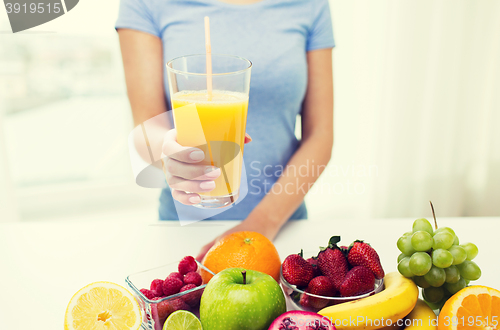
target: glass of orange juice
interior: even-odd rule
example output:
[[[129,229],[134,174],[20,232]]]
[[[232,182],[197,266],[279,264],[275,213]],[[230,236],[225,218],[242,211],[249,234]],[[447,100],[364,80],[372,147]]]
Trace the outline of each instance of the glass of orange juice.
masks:
[[[215,180],[216,188],[208,193],[200,193],[201,202],[195,206],[202,208],[220,208],[232,204],[238,199],[240,186],[248,104],[251,71],[252,63],[248,60],[237,56],[212,54],[212,74],[208,78],[206,71],[206,54],[177,57],[167,63],[167,70],[170,94],[178,143],[183,146],[196,147],[204,151],[206,158],[199,163],[221,169],[221,175]],[[208,80],[211,80],[212,88],[207,90]]]

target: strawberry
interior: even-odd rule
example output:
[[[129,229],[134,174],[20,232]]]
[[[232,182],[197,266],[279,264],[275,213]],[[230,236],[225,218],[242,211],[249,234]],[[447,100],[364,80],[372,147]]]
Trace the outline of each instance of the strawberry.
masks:
[[[298,286],[307,286],[309,282],[313,279],[314,275],[314,270],[312,265],[303,258],[302,249],[299,254],[293,254],[288,256],[283,262],[282,266],[282,270],[283,276],[290,284]]]
[[[348,265],[346,257],[336,244],[340,241],[340,236],[334,236],[330,239],[328,247],[322,249],[319,253],[317,257],[317,263],[320,270],[322,274],[330,278],[333,284],[336,291],[338,291],[348,271]]]
[[[340,292],[341,296],[346,297],[355,296],[363,294],[373,290],[375,283],[375,276],[371,270],[362,266],[356,266],[349,271],[346,276],[345,279],[340,288]]]
[[[364,266],[372,271],[376,279],[382,279],[384,276],[384,271],[380,262],[380,259],[376,251],[368,244],[361,241],[354,241],[349,250],[348,255],[348,260],[351,266]]]
[[[314,273],[314,277],[320,276],[322,275],[320,270],[317,264],[318,262],[316,257],[312,257],[308,259],[307,258],[307,262],[313,266]]]
[[[313,278],[309,283],[306,292],[315,295],[330,297],[332,297],[335,295],[336,291],[332,282],[327,276],[320,276]],[[329,301],[328,300],[312,296],[309,296],[308,301],[309,299],[309,305],[314,308],[320,309],[326,307]]]

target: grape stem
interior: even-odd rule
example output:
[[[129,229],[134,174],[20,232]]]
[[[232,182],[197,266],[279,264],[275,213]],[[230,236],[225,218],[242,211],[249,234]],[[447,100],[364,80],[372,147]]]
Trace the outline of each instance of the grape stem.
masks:
[[[431,208],[432,214],[434,219],[435,227],[436,231],[438,228],[438,226],[435,213],[433,205],[431,201],[429,201]]]

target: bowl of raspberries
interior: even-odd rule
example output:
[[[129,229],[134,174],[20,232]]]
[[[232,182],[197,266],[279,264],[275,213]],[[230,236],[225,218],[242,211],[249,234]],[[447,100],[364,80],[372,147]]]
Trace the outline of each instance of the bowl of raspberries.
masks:
[[[191,256],[186,256],[180,261],[130,275],[126,279],[126,283],[131,290],[142,309],[143,313],[142,329],[162,330],[164,322],[169,315],[175,311],[180,310],[188,310],[198,315],[201,296],[206,285],[202,283],[202,279],[200,273],[201,268],[215,275],[215,274],[205,267]]]
[[[330,240],[328,246],[320,249],[317,254],[306,259],[301,252],[287,256],[281,266],[280,281],[286,297],[289,308],[300,310],[316,312],[328,306],[360,299],[375,294],[383,290],[384,271],[377,253],[369,244],[359,240],[352,243],[349,247],[336,245],[340,242],[340,236],[333,236]]]

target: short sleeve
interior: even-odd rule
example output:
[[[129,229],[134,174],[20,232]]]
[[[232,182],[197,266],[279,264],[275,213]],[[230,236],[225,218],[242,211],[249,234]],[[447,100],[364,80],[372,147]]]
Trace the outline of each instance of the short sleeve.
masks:
[[[120,3],[118,18],[115,25],[115,29],[124,28],[132,29],[144,32],[160,37],[159,29],[155,23],[152,13],[150,9],[143,0],[121,0]]]
[[[306,51],[309,51],[317,49],[330,48],[334,47],[335,45],[333,34],[333,29],[330,9],[329,5],[328,0],[311,0],[314,4],[312,22],[307,40]]]

